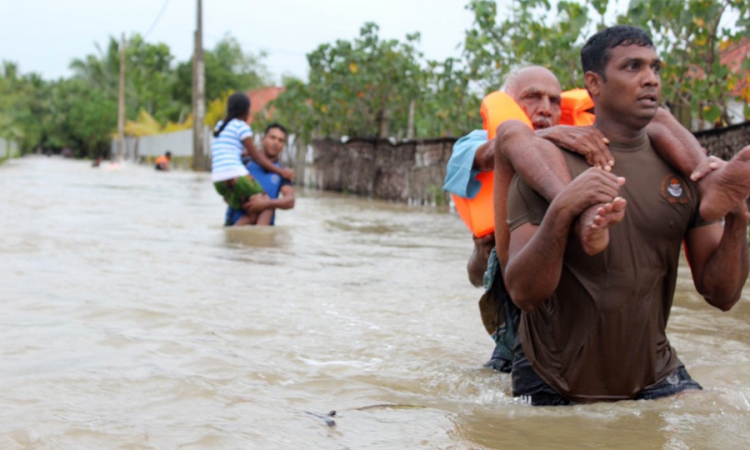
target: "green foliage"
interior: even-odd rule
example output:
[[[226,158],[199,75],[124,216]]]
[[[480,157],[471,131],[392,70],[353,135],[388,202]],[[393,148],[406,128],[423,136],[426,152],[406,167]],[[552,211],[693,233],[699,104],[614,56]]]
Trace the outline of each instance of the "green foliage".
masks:
[[[459,135],[475,127],[478,115],[479,99],[469,91],[470,80],[458,60],[451,58],[443,62],[424,61],[422,53],[418,49],[419,33],[409,34],[404,41],[380,39],[378,25],[368,22],[361,28],[359,37],[351,41],[339,40],[332,44],[323,44],[307,55],[310,68],[308,82],[289,78],[285,84],[286,91],[255,119],[260,126],[272,120],[284,122],[306,142],[316,136],[402,138],[412,135],[416,137],[434,137],[444,135]]]
[[[105,155],[109,151],[111,136],[116,131],[119,88],[120,42],[111,36],[105,48],[96,44],[96,52],[70,62],[74,77],[47,82],[35,74],[21,75],[16,64],[4,61],[0,75],[0,136],[18,143],[25,152],[38,148],[57,148],[70,147],[79,157]],[[126,62],[126,118],[133,120],[146,117],[156,122],[151,128],[160,129],[184,128],[190,120],[192,79],[192,62],[183,63],[174,68],[174,58],[169,47],[163,43],[153,44],[145,41],[136,33],[127,41],[125,54]],[[214,49],[205,52],[207,88],[207,100],[218,98],[228,90],[245,90],[257,87],[269,81],[269,75],[262,61],[263,55],[245,54],[235,39],[227,35]]]
[[[236,39],[228,35],[217,43],[213,49],[204,51],[205,83],[205,98],[211,100],[219,98],[227,91],[245,91],[258,88],[270,84],[271,77],[263,62],[266,56],[263,52],[256,54],[244,52]],[[171,91],[166,91],[186,110],[190,110],[192,103],[192,73],[193,61],[192,57],[188,61],[178,64],[175,71],[176,78]]]
[[[54,108],[52,112],[53,126],[48,144],[71,147],[77,157],[105,155],[109,149],[112,132],[116,127],[117,121],[117,101],[111,98],[99,90],[90,89],[86,82],[76,79],[59,81],[53,88],[55,97]]]
[[[720,120],[729,124],[727,108],[731,90],[740,80],[738,74],[720,63],[719,51],[747,36],[750,25],[750,4],[745,0],[631,0],[626,14],[618,18],[616,22],[633,24],[649,31],[665,64],[662,73],[665,100],[673,109],[685,106],[709,125]],[[596,30],[614,23],[606,23],[605,16],[612,1],[606,0],[558,1],[556,14],[552,12],[552,3],[547,0],[517,0],[512,3],[509,13],[499,22],[496,2],[492,0],[470,0],[466,8],[475,14],[474,26],[466,32],[463,52],[473,79],[488,92],[499,88],[505,76],[515,67],[528,64],[542,65],[555,73],[564,89],[583,86],[583,79],[580,66],[580,49],[586,38]],[[727,17],[737,17],[734,23],[724,25]],[[750,97],[750,91],[745,98],[738,98],[746,103]],[[598,20],[589,16],[590,12],[598,15]]]
[[[507,73],[520,65],[535,64],[547,67],[559,78],[563,89],[583,86],[579,52],[586,38],[607,24],[612,0],[517,0],[499,3],[507,8],[499,15],[496,0],[468,0],[466,8],[474,14],[473,25],[465,34],[460,57],[436,61],[426,60],[419,49],[419,33],[410,34],[401,40],[380,38],[378,25],[366,22],[355,39],[322,44],[307,55],[310,76],[305,80],[283,76],[284,93],[254,119],[261,129],[271,121],[281,121],[305,143],[318,136],[425,138],[460,135],[481,126],[479,107],[481,95],[500,88]],[[720,121],[729,124],[728,105],[732,88],[742,86],[740,76],[750,71],[750,58],[745,58],[739,71],[722,65],[718,53],[748,36],[750,29],[750,4],[745,0],[631,0],[626,14],[616,20],[620,23],[631,23],[650,30],[663,61],[664,100],[689,127],[689,112],[708,126]],[[70,147],[81,157],[107,153],[116,124],[120,58],[120,41],[111,37],[104,47],[96,46],[96,52],[70,62],[74,77],[49,82],[34,74],[22,75],[16,65],[5,61],[0,68],[0,137],[16,141],[25,152],[38,147]],[[150,129],[177,129],[191,122],[192,96],[192,59],[177,64],[167,44],[147,42],[137,33],[128,39],[126,49],[126,118],[150,123]],[[228,35],[204,53],[207,102],[222,98],[227,92],[257,88],[270,84],[270,77],[264,63],[265,53],[246,53],[236,39]],[[750,85],[736,98],[744,103],[744,115],[750,120]]]
[[[689,107],[694,117],[698,117],[704,126],[720,122],[731,124],[727,109],[730,98],[729,92],[740,80],[740,74],[734,73],[720,61],[719,52],[740,41],[743,36],[747,37],[750,30],[748,18],[750,6],[747,1],[729,0],[631,0],[627,14],[618,20],[623,23],[630,23],[650,30],[664,63],[662,77],[664,97],[673,105],[685,105]],[[731,15],[739,17],[732,26],[722,26]],[[745,57],[741,67],[750,66],[750,58]]]
[[[308,86],[314,111],[320,111],[316,128],[320,134],[331,136],[347,135],[365,137],[388,137],[391,124],[405,129],[410,102],[419,96],[422,76],[418,60],[421,55],[415,47],[420,35],[408,35],[405,43],[394,40],[381,40],[378,35],[378,26],[373,23],[367,23],[360,29],[360,37],[352,42],[340,40],[333,44],[322,44],[308,56],[310,71]]]
[[[476,127],[481,123],[479,111],[481,101],[479,97],[472,92],[470,85],[471,80],[461,61],[455,58],[449,58],[442,62],[428,61],[425,82],[424,96],[419,104],[415,120],[416,130],[416,135],[420,137],[430,137],[459,136]]]
[[[36,74],[21,76],[16,65],[5,61],[0,76],[0,136],[16,142],[22,146],[29,146],[42,139],[48,134],[50,126],[49,117],[39,121],[39,116],[49,108],[49,88],[43,80]]]
[[[558,1],[556,13],[552,12],[550,2],[546,0],[518,0],[512,4],[510,14],[505,15],[505,19],[498,23],[496,2],[492,0],[471,0],[466,8],[474,13],[474,27],[466,32],[463,54],[468,63],[471,79],[477,81],[486,93],[499,89],[505,76],[515,67],[534,64],[546,67],[556,75],[564,89],[582,86],[583,80],[580,65],[580,49],[591,23],[588,13],[589,9],[597,11],[603,24],[603,17],[607,10],[608,2],[604,0],[589,0],[582,4],[571,1]]]
[[[281,122],[300,140],[307,143],[311,142],[316,125],[320,120],[316,117],[318,113],[313,110],[310,92],[306,83],[294,77],[286,77],[284,81],[285,91],[264,110],[254,118],[253,127],[257,130],[262,130],[272,122]]]

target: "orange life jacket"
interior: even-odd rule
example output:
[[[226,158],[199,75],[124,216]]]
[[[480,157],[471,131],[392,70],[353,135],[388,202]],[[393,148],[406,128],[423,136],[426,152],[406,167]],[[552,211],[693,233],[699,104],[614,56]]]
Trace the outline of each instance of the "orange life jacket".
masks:
[[[576,88],[562,93],[561,100],[561,116],[560,123],[564,125],[585,126],[594,124],[595,115],[588,111],[593,111],[594,105],[593,101],[586,90],[581,88]]]
[[[169,164],[169,159],[164,155],[162,155],[155,160],[155,165],[160,166],[168,166]]]
[[[457,212],[467,226],[477,238],[494,232],[494,172],[481,172],[475,178],[482,184],[478,194],[472,199],[452,195]],[[499,91],[487,95],[482,101],[480,112],[483,119],[483,127],[488,133],[488,140],[495,137],[497,127],[506,120],[518,120],[533,128],[529,119],[516,102],[508,95]],[[588,111],[593,108],[593,102],[585,89],[573,89],[562,93],[561,114],[561,125],[591,126],[594,122],[594,115]]]

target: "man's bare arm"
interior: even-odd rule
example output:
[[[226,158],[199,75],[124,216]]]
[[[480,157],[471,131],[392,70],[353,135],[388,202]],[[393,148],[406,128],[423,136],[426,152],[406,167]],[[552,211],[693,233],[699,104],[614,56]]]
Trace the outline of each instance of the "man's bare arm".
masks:
[[[617,196],[618,188],[625,181],[606,171],[596,168],[591,168],[572,181],[551,203],[540,225],[536,226],[529,223],[521,225],[510,234],[509,258],[505,274],[506,287],[510,296],[519,308],[528,312],[533,311],[552,294],[558,285],[562,269],[563,258],[571,227],[579,214],[592,205],[610,201]]]
[[[608,147],[609,141],[601,131],[592,126],[569,126],[559,125],[535,131],[536,136],[545,139],[566,150],[580,154],[585,157],[588,164],[594,167],[598,167],[609,171],[616,162]]]
[[[519,121],[509,120],[500,125],[497,130],[496,142],[496,164],[498,153],[510,163],[514,171],[520,175],[535,191],[540,193],[546,200],[551,201],[570,181],[570,175],[564,158],[559,148],[549,140],[537,136],[535,132]]]
[[[265,193],[257,194],[251,197],[243,206],[246,211],[254,213],[272,209],[290,209],[294,207],[295,201],[294,190],[292,186],[286,185],[281,188],[281,192],[282,198],[272,199]]]
[[[548,141],[561,148],[583,155],[590,165],[609,170],[614,163],[614,159],[607,145],[609,141],[600,131],[591,126],[565,126],[560,125],[534,131],[535,136]],[[473,169],[480,171],[493,171],[494,167],[495,137],[480,146],[476,151],[473,163]]]
[[[474,160],[472,169],[482,172],[486,172],[494,170],[494,152],[495,138],[489,140],[476,149]]]
[[[740,298],[748,273],[750,265],[748,261],[747,227],[749,215],[744,201],[735,211],[727,215],[723,227],[718,223],[690,230],[686,238],[687,247],[686,252],[696,288],[709,304],[725,312],[732,308]]]
[[[295,204],[295,193],[294,188],[290,185],[286,185],[281,187],[280,194],[281,194],[280,198],[272,199],[270,204],[272,208],[286,210],[294,208]]]
[[[750,146],[743,148],[725,165],[716,157],[706,157],[706,153],[694,136],[686,129],[667,111],[659,109],[655,117],[646,129],[654,147],[659,155],[684,175],[696,181],[701,195],[700,214],[705,220],[718,220],[730,213],[734,204],[750,195]]]
[[[706,152],[692,133],[685,128],[665,109],[659,108],[655,116],[646,128],[647,133],[655,150],[661,157],[685,176],[689,178],[697,166],[706,159]]]
[[[539,137],[525,124],[519,121],[509,120],[498,126],[494,152],[495,160],[494,193],[495,237],[497,255],[502,271],[507,266],[508,258],[509,232],[507,222],[507,201],[508,189],[515,170],[537,192],[550,202],[570,181],[570,175],[561,150],[549,141]]]
[[[281,168],[275,165],[270,159],[266,157],[264,153],[258,150],[255,146],[252,137],[247,137],[242,141],[244,146],[243,155],[248,155],[260,166],[267,171],[275,173],[288,180],[293,180],[295,175],[294,170],[287,168]]]
[[[495,240],[494,235],[490,234],[479,238],[474,237],[474,248],[467,264],[467,271],[470,283],[476,287],[482,287],[484,283],[484,274],[487,268],[489,255],[492,249],[495,245]]]

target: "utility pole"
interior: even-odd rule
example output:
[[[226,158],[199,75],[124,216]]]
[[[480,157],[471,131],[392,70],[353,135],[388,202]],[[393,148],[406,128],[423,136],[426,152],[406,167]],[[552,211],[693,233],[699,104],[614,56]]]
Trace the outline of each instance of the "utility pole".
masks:
[[[125,113],[125,34],[122,33],[120,48],[120,63],[119,86],[118,113],[118,142],[116,160],[121,161],[124,154],[124,135]]]
[[[415,135],[415,101],[413,98],[410,102],[408,115],[407,132],[407,137],[406,135],[407,140],[413,140]]]
[[[203,55],[202,28],[202,0],[197,0],[197,20],[194,41],[193,70],[192,84],[193,102],[193,170],[203,170],[207,167],[204,161],[205,128],[204,124],[205,112],[205,72]]]

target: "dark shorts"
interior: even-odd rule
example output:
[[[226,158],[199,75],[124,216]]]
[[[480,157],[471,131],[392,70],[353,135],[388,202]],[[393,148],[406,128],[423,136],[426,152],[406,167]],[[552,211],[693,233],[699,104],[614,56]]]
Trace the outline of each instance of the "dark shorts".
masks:
[[[534,406],[547,406],[570,405],[575,403],[558,394],[554,389],[544,382],[532,368],[521,347],[520,340],[517,340],[516,349],[512,370],[512,388],[514,397],[521,397]],[[633,400],[651,400],[670,396],[686,390],[702,390],[701,386],[691,378],[684,366],[680,365],[677,370],[661,381],[645,388],[636,394]]]
[[[488,260],[487,270],[485,274],[485,292],[480,301],[479,305],[483,323],[495,342],[495,347],[490,359],[484,366],[503,372],[510,373],[514,352],[514,348],[520,317],[520,311],[510,298],[504,285],[503,277],[496,254],[495,249],[493,249]]]
[[[241,210],[243,204],[247,202],[251,196],[264,192],[258,181],[248,176],[243,176],[233,180],[213,182],[216,190],[224,199],[231,208],[237,210]]]

